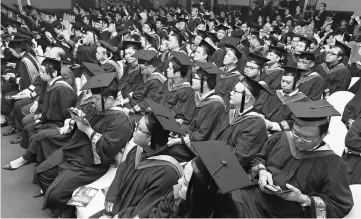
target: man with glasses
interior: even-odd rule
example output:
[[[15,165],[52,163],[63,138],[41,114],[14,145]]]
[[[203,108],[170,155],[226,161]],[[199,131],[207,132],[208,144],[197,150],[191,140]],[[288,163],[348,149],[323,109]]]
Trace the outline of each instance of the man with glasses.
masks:
[[[301,53],[301,52],[308,51],[309,47],[311,43],[310,40],[305,37],[299,36],[300,35],[295,35],[292,40],[292,50],[288,55],[286,59],[287,60],[287,64],[285,65],[295,67],[297,66],[297,57],[295,57]]]
[[[256,81],[260,81],[261,75],[261,71],[263,67],[266,62],[270,61],[270,60],[261,56],[257,55],[253,53],[249,53],[248,57],[248,61],[245,66],[243,74],[247,76]]]
[[[238,81],[230,93],[230,98],[229,102],[233,107],[232,109],[228,109],[228,113],[225,113],[220,121],[217,125],[210,140],[215,140],[226,141],[228,147],[237,157],[239,162],[246,171],[248,171],[250,167],[250,161],[261,148],[264,143],[268,138],[266,125],[264,120],[264,116],[260,114],[254,109],[254,105],[258,97],[262,91],[268,92],[265,86],[247,77],[245,77],[243,81]]]
[[[323,77],[316,72],[312,70],[315,65],[315,54],[310,52],[302,52],[296,57],[298,57],[297,66],[297,68],[304,70],[305,71],[301,72],[300,84],[298,89],[312,100],[320,100],[322,96],[325,84],[325,81]]]
[[[259,176],[258,186],[249,187],[245,189],[232,192],[233,203],[224,203],[230,213],[234,211],[238,217],[290,217],[294,218],[303,217],[343,217],[347,215],[353,206],[352,194],[349,187],[349,178],[344,162],[323,140],[328,132],[330,116],[337,116],[341,115],[325,100],[308,102],[298,102],[287,105],[295,116],[295,122],[291,131],[280,132],[273,135],[268,139],[261,150],[251,161],[253,173]]]
[[[348,46],[338,41],[337,40],[334,47],[326,51],[326,62],[321,64],[317,66],[315,70],[321,74],[324,78],[326,82],[325,84],[324,99],[335,92],[340,91],[346,91],[350,85],[351,79],[351,73],[349,69],[343,63],[343,59],[350,56],[351,50]]]

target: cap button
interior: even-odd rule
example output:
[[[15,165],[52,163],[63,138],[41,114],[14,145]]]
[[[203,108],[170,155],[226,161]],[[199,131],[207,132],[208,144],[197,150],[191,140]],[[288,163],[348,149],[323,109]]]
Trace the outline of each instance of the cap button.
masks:
[[[228,164],[227,163],[227,161],[223,160],[220,162],[224,165]]]

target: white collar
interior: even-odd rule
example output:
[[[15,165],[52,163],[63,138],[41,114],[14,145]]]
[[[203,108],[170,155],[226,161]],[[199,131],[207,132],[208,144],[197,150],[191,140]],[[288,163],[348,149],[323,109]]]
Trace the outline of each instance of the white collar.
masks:
[[[58,76],[54,78],[49,82],[48,83],[49,87],[53,85],[55,81],[63,77],[60,76]]]
[[[210,94],[215,93],[215,90],[212,90],[207,93],[202,94],[198,93],[199,97],[199,98],[202,102],[205,98],[206,100],[206,96],[207,98]]]
[[[240,115],[246,115],[252,108],[253,110],[253,105],[251,106],[246,109],[244,109],[243,113],[237,113]]]
[[[100,61],[101,65],[103,65],[107,63],[112,57],[109,57],[109,58],[103,61]]]
[[[296,90],[288,94],[286,94],[290,97],[295,95],[299,92],[298,87]],[[285,94],[281,89],[280,92],[282,95],[283,96],[285,96]]]

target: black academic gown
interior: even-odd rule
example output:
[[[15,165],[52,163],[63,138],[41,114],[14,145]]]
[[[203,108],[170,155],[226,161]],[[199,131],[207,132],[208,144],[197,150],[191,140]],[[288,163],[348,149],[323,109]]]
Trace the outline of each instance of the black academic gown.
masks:
[[[74,106],[76,102],[77,97],[74,90],[60,77],[49,87],[48,83],[43,83],[42,93],[40,94],[38,107],[34,115],[41,114],[41,118],[40,119],[42,122],[34,126],[35,122],[28,124],[24,129],[22,135],[22,139],[20,145],[26,150],[34,139],[33,135],[43,135],[47,136],[46,129],[50,128],[61,127],[65,119],[69,117],[69,113],[67,109]],[[44,133],[41,131],[44,130]]]
[[[311,100],[306,95],[301,92],[296,93],[291,96],[287,96],[280,91],[282,90],[277,90],[274,95],[270,95],[264,92],[260,96],[257,100],[254,107],[259,113],[264,115],[267,120],[278,123],[282,130],[289,130],[292,128],[294,121],[292,117],[293,114],[287,105],[288,104],[296,102],[306,102]]]
[[[211,59],[218,67],[222,67],[224,66],[223,61],[226,54],[226,53],[225,49],[221,48],[217,48],[215,52],[212,54]]]
[[[258,153],[252,161],[252,167],[262,163],[272,175],[274,184],[280,186],[284,189],[286,183],[293,185],[303,193],[309,196],[311,200],[311,206],[303,209],[299,203],[285,200],[275,195],[269,195],[261,191],[258,185],[245,189],[232,192],[233,203],[223,203],[232,208],[239,217],[287,217],[292,218],[309,217],[334,217],[341,218],[347,215],[353,206],[352,194],[349,187],[349,177],[344,163],[338,155],[334,154],[332,150],[324,146],[326,150],[300,153],[296,151],[292,138],[292,134],[284,132],[280,132],[275,134],[266,141],[260,153]]]
[[[220,121],[217,125],[217,127],[213,133],[211,140],[218,140],[225,141],[230,150],[237,156],[239,162],[246,171],[249,169],[250,160],[259,152],[262,146],[267,139],[268,138],[266,125],[264,121],[263,116],[255,112],[251,109],[241,114],[235,113],[235,109],[231,109],[225,113]]]
[[[320,75],[326,75],[325,78],[325,90],[329,88],[329,91],[330,95],[338,91],[347,91],[349,87],[351,80],[351,73],[347,67],[342,63],[341,63],[329,69],[326,63],[321,63],[323,64],[318,65],[317,69]]]
[[[355,120],[361,116],[361,89],[347,104],[344,109],[341,121],[346,124],[349,120]]]
[[[297,58],[296,58],[294,53],[292,52],[288,53],[288,54],[286,58],[286,66],[295,67],[297,67]]]
[[[324,90],[325,82],[324,78],[316,72],[310,72],[303,75],[301,76],[300,80],[300,84],[298,88],[300,92],[304,93],[307,96],[313,101],[320,100],[322,96]]]
[[[189,124],[192,120],[195,113],[196,106],[194,102],[194,91],[191,86],[188,82],[184,82],[184,83],[174,87],[172,81],[166,80],[163,84],[158,90],[155,96],[156,102],[164,106],[173,111],[176,119],[182,119],[185,124]]]
[[[130,93],[137,93],[138,90],[142,90],[143,86],[144,86],[143,75],[141,74],[139,66],[134,67],[130,67],[128,64],[124,69],[123,75],[118,86],[118,90],[120,90],[124,99],[129,97],[130,99]]]
[[[345,141],[345,145],[348,149],[348,153],[344,154],[343,158],[347,165],[347,171],[350,177],[350,184],[361,184],[361,171],[360,173],[361,165],[361,132],[360,134],[361,126],[361,119],[356,119],[353,123],[346,136]]]
[[[115,107],[99,113],[92,118],[89,122],[95,132],[92,136],[92,140],[83,132],[77,129],[73,133],[69,142],[60,149],[56,151],[45,161],[37,167],[36,174],[37,179],[40,186],[45,193],[45,197],[43,209],[49,208],[52,209],[62,209],[67,207],[66,204],[71,197],[74,190],[81,186],[88,184],[98,179],[107,172],[116,155],[126,146],[132,135],[132,128],[128,116],[122,112],[119,108]],[[48,177],[50,171],[56,172],[50,177]]]
[[[71,133],[67,134],[60,134],[57,126],[54,127],[47,127],[46,129],[42,129],[36,133],[31,136],[31,140],[29,142],[29,146],[27,150],[24,154],[24,158],[29,161],[36,161],[37,163],[41,163],[47,159],[54,152],[65,145],[69,142],[71,137]],[[96,114],[96,110],[92,104],[91,95],[84,95],[84,92],[80,94],[75,107],[81,110],[85,113],[85,117],[89,122]]]
[[[241,75],[237,68],[226,71],[224,67],[220,69],[227,72],[225,73],[227,74],[217,75],[217,82],[215,88],[215,92],[220,96],[221,96],[224,101],[224,103],[225,103],[227,107],[229,105],[230,97],[230,93],[234,88],[236,84],[242,80],[244,76]]]
[[[225,111],[225,103],[221,97],[212,92],[206,96],[202,99],[200,98],[198,93],[194,93],[194,101],[197,106],[195,112],[192,122],[188,125],[182,123],[182,128],[186,134],[183,138],[184,143],[182,144],[183,148],[187,147],[184,151],[184,153],[190,155],[187,157],[191,159],[197,154],[190,142],[208,141],[211,137],[217,125]],[[177,147],[176,145],[172,147]]]
[[[284,69],[277,67],[271,70],[270,70],[265,67],[264,67],[262,71],[261,70],[260,81],[266,82],[270,89],[275,90],[280,89],[281,87],[281,80],[284,73]]]
[[[176,168],[177,162],[175,159],[172,163],[167,161],[162,162],[156,158],[156,156],[168,154],[163,152],[155,154],[149,157],[142,153],[139,146],[136,146],[129,152],[125,161],[119,165],[116,175],[110,186],[106,196],[104,214],[111,216],[117,215],[116,218],[130,218],[134,217],[142,210],[161,197],[166,194],[169,189],[176,184],[180,176]]]

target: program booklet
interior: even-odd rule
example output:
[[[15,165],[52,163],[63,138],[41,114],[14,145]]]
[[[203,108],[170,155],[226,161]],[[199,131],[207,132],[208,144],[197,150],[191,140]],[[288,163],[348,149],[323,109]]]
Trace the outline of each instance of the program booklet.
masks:
[[[67,205],[83,207],[86,207],[94,197],[98,191],[98,189],[90,187],[84,186],[82,187],[80,187],[73,196],[68,202]]]

